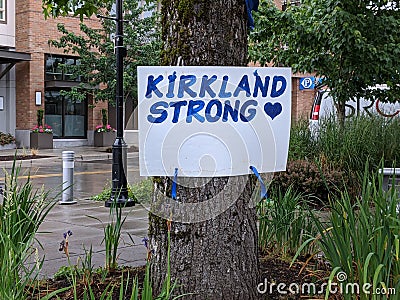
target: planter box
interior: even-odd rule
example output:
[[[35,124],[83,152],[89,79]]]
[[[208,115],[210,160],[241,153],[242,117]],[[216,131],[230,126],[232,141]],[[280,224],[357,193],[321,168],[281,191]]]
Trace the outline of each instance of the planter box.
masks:
[[[37,149],[53,149],[53,134],[45,133],[30,132],[30,148]]]
[[[99,132],[95,131],[94,134],[94,146],[99,147],[109,147],[113,145],[116,138],[116,132],[113,131],[109,132]]]

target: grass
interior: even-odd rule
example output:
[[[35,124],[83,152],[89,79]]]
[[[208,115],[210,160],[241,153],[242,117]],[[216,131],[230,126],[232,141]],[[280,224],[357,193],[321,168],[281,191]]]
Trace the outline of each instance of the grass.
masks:
[[[322,121],[318,137],[313,137],[308,129],[308,122],[304,121],[300,121],[292,126],[289,150],[289,160],[307,160],[316,161],[323,166],[344,170],[348,174],[356,174],[362,178],[366,162],[369,161],[369,171],[371,172],[380,167],[381,160],[383,159],[386,166],[391,166],[396,162],[400,162],[400,118],[395,118],[389,119],[376,116],[361,116],[348,119],[343,127],[339,126],[337,122],[333,119],[327,119]]]
[[[359,299],[391,299],[394,290],[400,292],[400,220],[396,208],[399,204],[399,191],[392,189],[385,193],[382,188],[382,175],[378,174],[378,168],[398,166],[400,155],[400,118],[389,119],[363,116],[349,119],[342,128],[333,120],[325,120],[322,124],[318,137],[312,136],[308,130],[308,122],[297,122],[292,128],[289,153],[289,159],[316,162],[322,169],[343,171],[346,177],[351,179],[336,193],[329,192],[328,197],[329,205],[323,215],[318,210],[308,214],[302,212],[304,208],[294,195],[280,194],[272,203],[261,203],[260,208],[262,213],[260,221],[259,241],[261,248],[284,257],[294,253],[292,263],[305,254],[310,254],[306,264],[318,271],[318,265],[311,266],[315,262],[324,262],[324,266],[329,266],[330,274],[324,281],[330,284],[357,284],[360,288],[369,286],[371,294],[360,292]],[[344,289],[341,294],[344,299],[354,299],[355,295]],[[372,295],[375,289],[386,291],[387,295]],[[277,194],[278,190],[276,186],[270,193]],[[329,299],[329,288],[324,298]]]
[[[316,244],[318,250],[315,254],[322,251],[325,260],[329,262],[332,270],[329,278],[331,282],[350,284],[356,283],[360,287],[371,285],[370,289],[371,293],[377,288],[387,289],[394,288],[400,292],[400,220],[396,208],[400,201],[398,192],[393,188],[387,192],[382,191],[382,175],[369,175],[367,165],[363,182],[362,195],[354,201],[347,192],[343,190],[342,197],[332,200],[332,206],[327,223],[322,221],[317,215],[313,216],[314,223],[318,230],[318,234],[304,242],[295,255],[294,260],[307,245]],[[381,299],[379,295],[360,293],[361,299]],[[354,295],[343,291],[343,298],[348,299],[353,299]],[[345,274],[346,280],[339,281],[338,273]],[[329,290],[327,290],[326,298],[329,296]]]
[[[278,254],[282,257],[292,257],[305,240],[307,236],[316,232],[312,222],[308,206],[309,201],[302,195],[289,188],[285,193],[279,192],[270,199],[265,199],[260,202],[258,206],[259,224],[259,246],[263,252]],[[302,249],[309,254],[310,249]]]
[[[0,278],[0,299],[14,299],[18,300],[26,298],[26,290],[37,276],[43,261],[39,260],[37,250],[32,246],[39,227],[50,210],[56,202],[51,202],[49,196],[49,192],[33,190],[32,184],[29,177],[23,185],[19,184],[18,179],[20,169],[14,161],[11,173],[6,175],[3,204],[0,207],[0,271],[2,275]],[[33,258],[36,264],[29,264]]]

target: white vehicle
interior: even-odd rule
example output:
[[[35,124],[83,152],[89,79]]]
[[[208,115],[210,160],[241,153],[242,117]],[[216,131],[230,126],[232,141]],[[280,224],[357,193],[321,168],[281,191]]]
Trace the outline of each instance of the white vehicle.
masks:
[[[361,115],[377,115],[386,118],[400,117],[400,102],[392,103],[384,103],[377,99],[359,99],[356,101],[351,100],[345,103],[345,118]],[[311,110],[310,119],[309,121],[310,127],[314,132],[319,130],[320,121],[329,117],[337,118],[337,111],[333,99],[329,94],[329,91],[317,90]]]

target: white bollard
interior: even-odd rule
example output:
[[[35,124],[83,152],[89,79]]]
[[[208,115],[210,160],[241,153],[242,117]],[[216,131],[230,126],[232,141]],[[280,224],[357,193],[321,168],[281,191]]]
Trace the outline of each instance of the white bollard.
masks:
[[[74,165],[74,151],[63,151],[62,153],[63,167],[63,182],[62,186],[63,190],[62,195],[62,201],[59,202],[59,204],[75,204],[78,202],[77,201],[73,199],[73,187]]]

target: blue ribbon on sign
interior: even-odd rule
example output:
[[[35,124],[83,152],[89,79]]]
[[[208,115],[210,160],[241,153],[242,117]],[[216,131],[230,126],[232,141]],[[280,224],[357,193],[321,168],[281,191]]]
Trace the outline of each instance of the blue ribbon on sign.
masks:
[[[258,11],[259,1],[260,0],[246,0],[247,13],[248,19],[248,25],[252,31],[254,28],[254,20],[252,16],[252,11]]]
[[[258,179],[260,183],[261,188],[261,192],[260,197],[261,195],[261,200],[265,198],[266,200],[268,197],[268,196],[266,188],[264,183],[260,175],[257,170],[254,166],[250,166],[251,171],[255,174]]]
[[[174,200],[176,200],[177,195],[176,194],[177,182],[178,168],[175,168],[174,177],[172,184],[171,194],[171,198]]]

